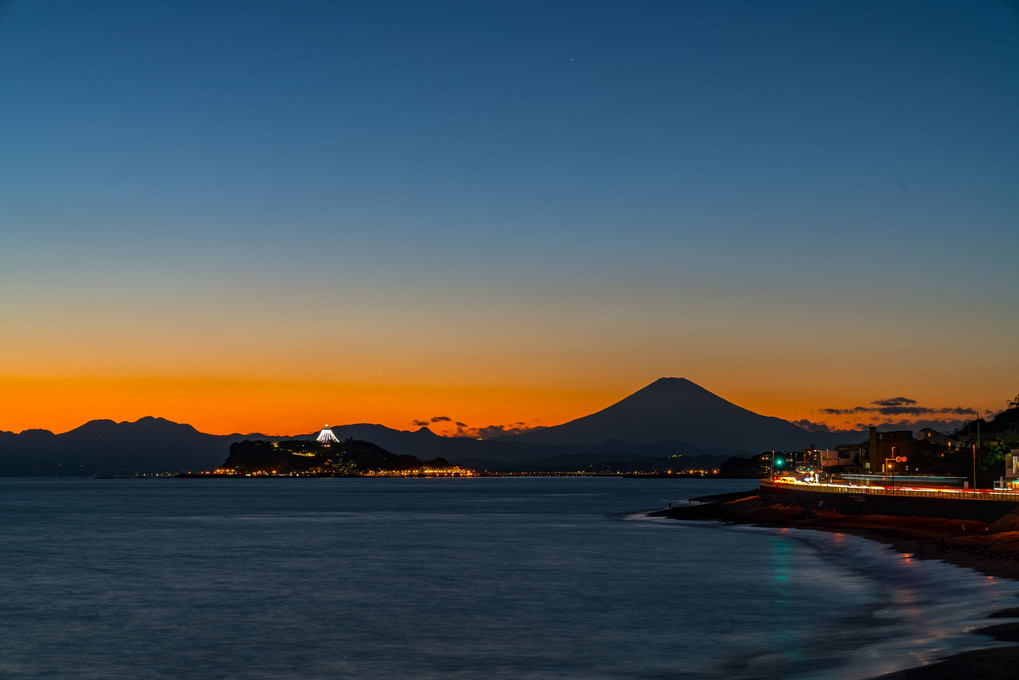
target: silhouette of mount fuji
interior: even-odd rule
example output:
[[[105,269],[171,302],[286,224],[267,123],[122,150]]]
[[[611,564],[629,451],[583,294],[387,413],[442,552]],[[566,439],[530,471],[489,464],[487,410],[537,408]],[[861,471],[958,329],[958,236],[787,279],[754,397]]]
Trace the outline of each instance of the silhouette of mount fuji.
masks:
[[[810,432],[779,418],[764,416],[735,405],[684,378],[662,378],[601,411],[560,425],[506,438],[511,441],[560,446],[567,445],[594,445],[614,438],[632,445],[645,445],[672,441],[685,443],[699,447],[758,452],[769,449],[799,449],[825,438],[822,433]]]

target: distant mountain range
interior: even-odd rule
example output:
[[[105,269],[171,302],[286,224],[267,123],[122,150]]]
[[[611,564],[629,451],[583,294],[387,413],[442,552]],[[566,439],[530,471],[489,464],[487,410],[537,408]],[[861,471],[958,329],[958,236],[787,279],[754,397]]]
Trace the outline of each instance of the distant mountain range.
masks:
[[[213,469],[225,460],[230,442],[248,438],[264,438],[260,435],[212,435],[200,432],[191,426],[153,417],[146,417],[134,422],[115,422],[111,420],[94,420],[63,434],[55,434],[47,430],[27,430],[19,434],[0,432],[0,475],[56,475],[129,474]]]
[[[374,424],[354,424],[331,428],[340,439],[352,438],[371,442],[391,452],[427,459],[441,456],[454,463],[490,469],[573,469],[609,461],[626,462],[682,456],[676,467],[697,467],[735,455],[748,455],[770,449],[789,450],[863,440],[864,433],[812,433],[778,418],[762,416],[728,402],[684,378],[663,378],[601,411],[560,425],[517,435],[483,440],[439,436],[424,428],[414,431],[397,430]],[[0,432],[0,475],[99,475],[210,470],[223,463],[233,442],[249,439],[286,440],[261,434],[212,435],[160,418],[147,417],[134,422],[93,421],[61,435],[44,430],[28,430],[21,433]],[[317,431],[293,437],[302,439],[315,438]]]

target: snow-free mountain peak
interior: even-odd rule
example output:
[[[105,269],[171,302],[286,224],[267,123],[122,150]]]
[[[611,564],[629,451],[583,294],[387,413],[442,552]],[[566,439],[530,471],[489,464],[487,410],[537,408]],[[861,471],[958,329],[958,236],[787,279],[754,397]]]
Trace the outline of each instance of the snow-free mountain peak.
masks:
[[[812,434],[782,419],[760,415],[732,403],[685,378],[663,377],[602,410],[564,424],[525,434],[513,439],[536,443],[561,445],[566,444],[594,445],[615,438],[637,445],[674,441],[702,447],[717,447],[755,452],[773,448],[800,448],[810,444]]]

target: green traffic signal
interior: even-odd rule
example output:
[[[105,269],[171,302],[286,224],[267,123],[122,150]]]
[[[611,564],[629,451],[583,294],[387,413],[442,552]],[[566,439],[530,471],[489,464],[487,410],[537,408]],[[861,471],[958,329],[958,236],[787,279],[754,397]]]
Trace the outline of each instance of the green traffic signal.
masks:
[[[782,467],[783,465],[783,459],[781,458],[777,458],[776,457],[775,462],[776,467]]]

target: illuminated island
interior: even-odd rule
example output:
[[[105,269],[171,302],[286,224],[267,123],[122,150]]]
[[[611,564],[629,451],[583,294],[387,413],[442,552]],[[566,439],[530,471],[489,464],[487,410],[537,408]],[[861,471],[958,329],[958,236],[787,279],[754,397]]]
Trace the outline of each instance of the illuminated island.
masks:
[[[351,439],[340,441],[327,425],[314,441],[294,439],[280,441],[246,440],[231,444],[227,460],[214,471],[191,476],[223,476],[246,477],[281,476],[347,477],[356,476],[473,476],[473,471],[454,466],[441,457],[426,462],[412,455],[398,455],[369,442]]]

